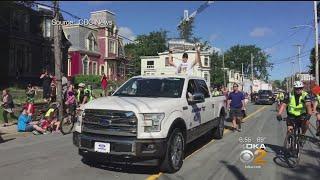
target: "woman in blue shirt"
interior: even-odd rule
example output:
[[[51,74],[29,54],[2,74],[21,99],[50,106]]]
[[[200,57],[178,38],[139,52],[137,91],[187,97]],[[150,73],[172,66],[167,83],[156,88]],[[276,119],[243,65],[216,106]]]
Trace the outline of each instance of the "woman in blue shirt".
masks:
[[[27,110],[28,109],[24,108],[21,114],[18,119],[18,123],[17,128],[18,132],[31,132],[35,130],[44,134],[45,134],[46,130],[43,129],[37,125],[37,122],[32,122],[31,119],[31,115],[29,115],[27,114]]]

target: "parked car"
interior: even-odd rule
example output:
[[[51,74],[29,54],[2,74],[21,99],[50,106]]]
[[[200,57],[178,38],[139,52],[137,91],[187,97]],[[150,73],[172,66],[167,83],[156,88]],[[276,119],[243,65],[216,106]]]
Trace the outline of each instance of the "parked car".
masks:
[[[160,166],[158,167],[165,172],[175,172],[179,170],[183,163],[185,148],[187,144],[208,133],[213,137],[219,139],[223,137],[224,123],[226,114],[225,101],[225,96],[212,97],[206,82],[203,78],[198,77],[182,76],[175,75],[171,76],[139,76],[131,78],[111,95],[113,96],[98,98],[84,105],[82,108],[83,113],[79,117],[76,126],[76,130],[73,135],[73,143],[78,147],[79,153],[85,161],[93,162],[102,161],[106,162],[139,164]]]
[[[271,90],[260,90],[259,89],[258,94],[255,101],[256,104],[267,104],[272,105],[275,101],[274,95],[273,94]]]

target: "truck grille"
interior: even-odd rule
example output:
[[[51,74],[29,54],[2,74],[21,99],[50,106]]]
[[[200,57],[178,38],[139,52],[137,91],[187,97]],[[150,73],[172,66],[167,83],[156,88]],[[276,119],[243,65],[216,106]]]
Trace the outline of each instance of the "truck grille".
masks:
[[[136,136],[137,132],[137,119],[134,113],[130,111],[121,111],[107,110],[103,110],[87,109],[84,114],[83,123],[83,127],[82,131],[91,133],[100,134],[120,136]]]

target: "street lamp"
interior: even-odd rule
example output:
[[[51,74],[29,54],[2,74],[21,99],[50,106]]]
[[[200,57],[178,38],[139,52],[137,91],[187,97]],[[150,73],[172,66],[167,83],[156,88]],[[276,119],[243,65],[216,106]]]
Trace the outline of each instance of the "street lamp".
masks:
[[[294,29],[302,27],[308,27],[314,30],[315,32],[315,72],[316,84],[320,85],[319,84],[319,64],[318,53],[319,55],[318,48],[318,28],[317,17],[316,6],[315,8],[315,12],[314,27],[310,25],[298,25],[291,28],[292,29]]]

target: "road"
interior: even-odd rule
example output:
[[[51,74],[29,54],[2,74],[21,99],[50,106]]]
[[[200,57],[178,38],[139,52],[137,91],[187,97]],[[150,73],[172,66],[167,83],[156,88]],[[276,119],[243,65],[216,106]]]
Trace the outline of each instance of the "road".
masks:
[[[173,174],[162,174],[154,167],[134,166],[96,165],[92,167],[82,162],[81,157],[77,154],[77,150],[72,144],[72,136],[68,135],[64,136],[57,134],[24,137],[10,140],[0,144],[0,168],[1,180],[15,180],[19,179],[30,180],[51,180],[78,179],[76,180],[101,179],[105,180],[120,179],[140,180],[147,179],[174,180],[178,179],[188,180],[223,179],[227,180],[240,179],[278,180],[287,179],[318,179],[320,170],[320,148],[314,134],[315,130],[312,126],[310,131],[308,131],[308,138],[306,143],[303,148],[301,159],[299,165],[295,168],[290,168],[284,160],[282,146],[286,129],[285,122],[278,122],[275,118],[274,106],[262,106],[250,105],[248,109],[248,117],[244,120],[242,132],[231,132],[225,129],[225,135],[223,139],[219,140],[214,140],[206,138],[201,138],[188,146],[186,154],[187,155],[181,170]],[[265,142],[267,154],[265,158],[266,164],[262,165],[260,169],[255,169],[245,168],[245,164],[240,161],[240,154],[243,149],[239,141],[239,137],[250,137],[252,140],[258,137],[266,137]],[[227,126],[231,126],[230,122],[226,122]],[[314,117],[311,121],[314,127]]]

